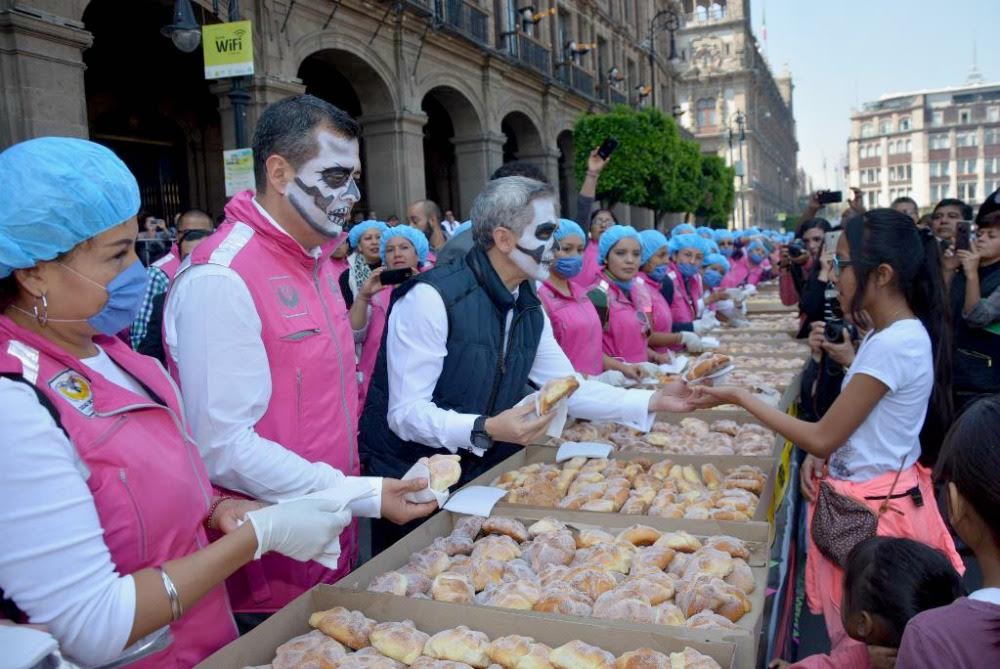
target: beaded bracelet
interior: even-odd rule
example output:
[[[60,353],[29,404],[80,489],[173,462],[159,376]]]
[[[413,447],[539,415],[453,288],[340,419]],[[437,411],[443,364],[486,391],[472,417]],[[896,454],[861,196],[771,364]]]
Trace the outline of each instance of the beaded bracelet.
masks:
[[[205,529],[214,530],[218,529],[213,520],[214,515],[219,505],[223,502],[230,499],[235,499],[234,497],[223,495],[216,499],[211,505],[204,522]]]

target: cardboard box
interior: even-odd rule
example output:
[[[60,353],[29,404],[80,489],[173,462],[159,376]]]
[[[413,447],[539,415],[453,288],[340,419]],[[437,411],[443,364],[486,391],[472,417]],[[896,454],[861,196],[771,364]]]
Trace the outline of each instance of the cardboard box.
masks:
[[[727,532],[718,527],[718,523],[708,523],[704,528],[712,531],[690,533],[704,538],[716,534],[728,534],[749,542],[752,550],[750,561],[756,584],[754,592],[748,595],[753,609],[737,623],[738,630],[705,630],[674,626],[640,624],[623,621],[579,617],[529,611],[516,611],[516,615],[542,620],[555,620],[569,622],[587,622],[604,628],[656,632],[693,646],[692,642],[731,643],[736,645],[736,667],[756,667],[756,655],[763,623],[766,594],[768,549],[765,536],[761,536],[758,528],[746,527],[741,531]],[[401,540],[338,582],[335,587],[358,591],[364,591],[374,577],[401,567],[409,561],[412,554],[430,545],[435,538],[449,535],[461,515],[444,512],[435,515]],[[597,528],[604,529],[614,534],[636,523],[635,517],[604,513],[597,523],[585,512],[565,512],[555,514],[526,507],[496,510],[493,515],[517,518],[528,525],[544,517],[555,517],[578,528]],[[446,604],[474,611],[511,611],[503,609],[473,605]],[[534,630],[535,620],[523,623],[521,628]],[[587,643],[602,645],[588,638]],[[536,636],[532,631],[519,633]],[[406,601],[409,598],[389,596]],[[426,603],[427,600],[409,600]],[[474,628],[473,623],[464,623]]]
[[[694,456],[647,453],[616,453],[612,459],[627,460],[642,458],[656,462],[668,459],[677,464],[699,466],[709,462],[717,466],[723,472],[732,467],[749,464],[759,467],[767,474],[768,480],[760,496],[755,514],[750,521],[716,521],[685,519],[672,519],[655,516],[581,511],[569,511],[555,507],[542,507],[499,502],[494,508],[494,514],[538,513],[563,519],[565,513],[573,513],[575,518],[599,525],[608,517],[620,517],[628,520],[625,526],[638,523],[645,524],[663,531],[684,530],[697,535],[725,534],[750,539],[746,534],[740,534],[746,530],[766,541],[769,533],[768,512],[774,492],[776,456],[756,458],[741,456]],[[506,472],[534,463],[555,463],[557,449],[549,447],[528,446],[466,484],[487,486],[497,477]]]
[[[713,658],[724,668],[731,669],[735,666],[734,644],[730,642],[701,640],[697,635],[686,638],[676,637],[659,629],[607,629],[606,625],[580,619],[565,619],[527,618],[518,612],[405,598],[382,594],[349,591],[338,587],[322,585],[309,590],[251,632],[221,649],[198,665],[196,669],[239,669],[246,666],[267,665],[272,661],[277,647],[292,638],[310,631],[307,621],[313,612],[339,606],[363,612],[366,616],[379,622],[414,620],[418,629],[430,634],[461,625],[483,632],[492,639],[511,634],[530,635],[538,641],[554,647],[579,639],[618,655],[644,646],[665,653],[682,651],[687,645]]]

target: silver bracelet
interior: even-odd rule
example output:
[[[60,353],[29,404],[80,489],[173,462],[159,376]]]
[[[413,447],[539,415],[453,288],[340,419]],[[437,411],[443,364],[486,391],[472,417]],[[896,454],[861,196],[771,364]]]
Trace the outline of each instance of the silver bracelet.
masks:
[[[163,568],[160,568],[160,574],[167,595],[170,602],[171,610],[172,622],[176,622],[183,614],[183,608],[181,603],[179,594],[172,580]]]

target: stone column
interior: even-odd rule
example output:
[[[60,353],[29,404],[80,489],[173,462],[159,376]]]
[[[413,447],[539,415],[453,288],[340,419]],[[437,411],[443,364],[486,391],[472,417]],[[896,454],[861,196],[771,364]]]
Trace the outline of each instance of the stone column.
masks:
[[[364,154],[362,158],[362,168],[366,173],[366,181],[370,190],[368,194],[369,208],[385,215],[395,212],[401,219],[405,217],[407,204],[426,197],[423,145],[423,127],[427,121],[427,115],[421,112],[402,112],[360,117],[364,142]]]
[[[89,133],[84,82],[83,50],[91,46],[93,39],[82,23],[16,4],[11,7],[0,8],[0,126],[0,148],[34,137],[48,135],[87,137]]]
[[[559,179],[559,171],[558,160],[560,153],[558,148],[544,148],[541,152],[535,153],[519,152],[518,159],[533,163],[540,166],[554,188],[558,189]]]
[[[488,133],[480,136],[458,137],[451,140],[455,147],[456,169],[459,180],[458,186],[461,214],[464,219],[468,219],[474,201],[494,170],[502,164],[502,150],[506,137],[501,134]]]
[[[300,82],[286,81],[272,77],[256,75],[250,79],[247,89],[250,99],[245,108],[246,147],[237,147],[235,142],[234,113],[229,94],[232,89],[232,81],[228,79],[218,80],[210,85],[210,90],[219,97],[219,110],[224,151],[239,148],[246,148],[250,146],[257,121],[264,109],[270,104],[286,97],[305,93],[305,86]]]

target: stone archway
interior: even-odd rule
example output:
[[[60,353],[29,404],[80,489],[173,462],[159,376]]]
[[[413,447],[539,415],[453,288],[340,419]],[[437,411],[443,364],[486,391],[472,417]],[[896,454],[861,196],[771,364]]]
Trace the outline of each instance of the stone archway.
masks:
[[[501,128],[506,140],[503,148],[504,156],[504,163],[516,160],[525,160],[531,162],[536,162],[537,157],[543,155],[543,144],[540,132],[536,124],[523,111],[512,111],[502,118]]]
[[[422,99],[421,107],[429,119],[424,129],[424,155],[427,198],[433,200],[444,210],[451,209],[460,218],[467,217],[474,199],[488,178],[486,157],[483,153],[483,125],[474,104],[461,92],[451,86],[441,85],[429,90]]]
[[[579,191],[576,185],[575,172],[574,134],[572,130],[565,129],[557,137],[557,145],[559,150],[558,165],[559,178],[558,187],[562,217],[574,219],[576,215],[576,199],[575,194]]]

